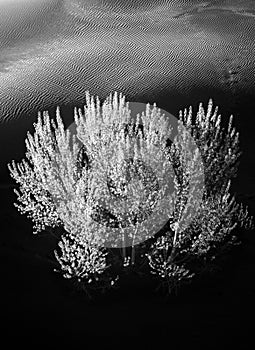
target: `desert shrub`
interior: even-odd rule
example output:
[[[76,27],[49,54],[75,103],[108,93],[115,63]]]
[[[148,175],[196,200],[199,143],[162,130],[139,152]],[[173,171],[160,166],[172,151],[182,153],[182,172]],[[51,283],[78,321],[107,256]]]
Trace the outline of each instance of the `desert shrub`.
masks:
[[[169,149],[169,158],[177,174],[174,182],[177,195],[174,214],[170,221],[169,230],[153,242],[149,250],[146,254],[152,273],[161,278],[162,284],[170,292],[177,289],[182,283],[187,282],[200,273],[209,270],[218,256],[230,249],[234,245],[240,243],[236,234],[238,228],[250,229],[254,228],[253,219],[248,213],[248,209],[241,204],[236,203],[235,198],[230,193],[231,179],[237,175],[238,161],[241,154],[239,147],[239,135],[232,126],[233,116],[230,117],[227,131],[222,128],[220,124],[221,117],[217,115],[218,108],[213,112],[212,100],[210,100],[206,112],[200,103],[195,121],[192,117],[192,108],[180,113],[179,120],[195,141],[198,147],[203,162],[204,186],[203,196],[194,216],[190,221],[189,226],[182,230],[179,224],[182,212],[185,207],[188,198],[185,194],[185,189],[189,182],[183,180],[189,171],[180,161],[182,153],[178,152],[178,146],[184,146],[182,131],[178,134],[176,139]]]
[[[253,226],[252,218],[248,214],[248,209],[236,203],[234,197],[230,195],[231,178],[236,175],[239,155],[238,134],[232,126],[233,116],[230,117],[227,133],[221,127],[217,109],[212,113],[212,100],[209,101],[207,113],[200,104],[195,121],[192,121],[192,110],[181,112],[178,124],[178,133],[170,144],[171,131],[166,118],[154,104],[152,109],[147,103],[146,111],[133,120],[130,115],[129,105],[121,94],[108,97],[101,106],[98,96],[96,102],[87,91],[85,111],[75,109],[73,113],[78,135],[71,135],[70,130],[65,129],[58,106],[55,121],[49,117],[48,112],[39,113],[34,135],[27,133],[26,146],[26,159],[16,165],[14,161],[8,165],[11,175],[21,188],[15,191],[18,201],[15,205],[22,214],[26,214],[34,222],[34,233],[45,231],[50,227],[63,229],[55,255],[61,273],[66,278],[74,280],[87,291],[92,286],[104,288],[115,284],[122,269],[146,262],[150,272],[158,277],[170,292],[197,274],[223,250],[236,243],[235,229],[240,226],[250,230]],[[145,229],[141,240],[140,230],[146,219],[163,210],[169,219],[166,231],[153,237]],[[158,204],[165,194],[165,187],[158,185],[155,169],[165,179],[172,181],[174,190],[168,198],[167,206],[163,208]]]

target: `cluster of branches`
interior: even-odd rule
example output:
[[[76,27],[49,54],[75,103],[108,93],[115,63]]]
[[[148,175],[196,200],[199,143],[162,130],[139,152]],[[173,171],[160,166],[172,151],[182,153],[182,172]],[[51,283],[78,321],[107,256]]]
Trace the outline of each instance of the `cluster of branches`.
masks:
[[[97,96],[96,104],[87,91],[85,111],[75,109],[74,113],[77,135],[71,135],[70,129],[65,129],[58,106],[55,121],[50,119],[48,112],[38,113],[38,121],[34,124],[35,132],[33,136],[28,132],[26,142],[26,159],[16,165],[14,161],[8,165],[11,175],[20,186],[19,192],[15,189],[18,201],[15,205],[19,211],[33,220],[35,233],[58,227],[63,229],[55,255],[59,267],[58,271],[66,278],[72,279],[83,285],[86,291],[90,285],[99,286],[113,286],[118,278],[118,272],[110,273],[111,269],[116,262],[116,256],[112,258],[113,250],[108,246],[119,248],[116,237],[112,237],[112,228],[119,232],[118,236],[130,239],[131,257],[127,255],[126,241],[123,241],[122,252],[118,264],[124,269],[130,264],[138,264],[137,255],[145,257],[151,272],[166,284],[170,292],[199,272],[199,260],[211,262],[223,247],[229,246],[235,243],[234,229],[239,226],[248,229],[253,229],[253,223],[247,209],[236,203],[230,192],[231,178],[236,175],[239,155],[238,134],[232,126],[232,115],[230,118],[227,133],[221,128],[217,108],[212,114],[212,99],[206,113],[201,103],[195,121],[192,121],[192,110],[181,112],[178,124],[178,133],[171,145],[166,145],[172,133],[166,118],[154,104],[152,109],[148,103],[145,113],[133,120],[129,106],[122,95],[111,94],[101,107]],[[167,230],[157,238],[149,240],[150,244],[137,244],[139,236],[139,229],[144,228],[143,222],[153,214],[164,210],[158,204],[164,197],[166,187],[158,185],[155,168],[162,178],[173,178],[174,192],[168,199],[165,213],[169,219]],[[190,146],[190,137],[194,141],[197,149],[194,153]],[[143,236],[143,242],[152,237],[149,232]],[[201,174],[204,181],[204,187],[196,186],[201,180]]]
[[[188,282],[196,275],[210,267],[218,256],[230,249],[234,245],[240,243],[236,235],[237,229],[243,228],[249,230],[254,229],[253,217],[249,216],[248,209],[241,204],[236,203],[235,198],[230,193],[231,179],[237,175],[238,161],[241,154],[239,150],[239,135],[232,126],[233,116],[229,119],[227,131],[221,127],[221,115],[217,116],[218,108],[213,111],[213,103],[210,99],[206,112],[201,103],[194,121],[191,108],[181,111],[179,120],[196,143],[203,163],[204,183],[203,196],[188,227],[181,230],[179,225],[185,210],[187,210],[187,193],[190,183],[186,180],[190,173],[190,169],[194,162],[188,164],[181,161],[183,153],[186,148],[182,132],[180,132],[169,150],[169,158],[176,171],[175,184],[177,196],[174,213],[170,220],[170,228],[164,235],[159,237],[151,246],[150,251],[146,254],[152,273],[162,278],[162,284],[170,291],[177,291],[180,284]],[[196,206],[195,200],[189,205]]]

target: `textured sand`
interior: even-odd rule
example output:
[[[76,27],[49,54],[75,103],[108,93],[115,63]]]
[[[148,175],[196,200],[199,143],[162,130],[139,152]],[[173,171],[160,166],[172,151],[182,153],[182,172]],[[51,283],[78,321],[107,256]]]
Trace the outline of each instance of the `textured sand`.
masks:
[[[156,103],[160,107],[175,115],[180,109],[192,104],[196,105],[201,101],[207,103],[210,96],[230,113],[237,102],[236,94],[254,93],[255,66],[254,61],[254,7],[252,1],[180,1],[174,0],[155,1],[69,0],[5,0],[0,2],[0,147],[0,159],[4,164],[11,159],[23,157],[25,133],[36,119],[38,110],[50,109],[52,114],[57,104],[62,107],[62,116],[69,125],[72,121],[74,105],[82,106],[85,101],[85,91],[87,90],[103,99],[112,91],[123,92],[130,101]]]
[[[59,1],[55,0],[23,1],[14,9],[15,0],[11,0],[7,13],[1,11],[0,39],[0,121],[5,122],[26,118],[25,114],[50,105],[74,103],[83,103],[86,89],[105,97],[110,91],[116,90],[121,91],[133,99],[155,99],[162,91],[164,94],[186,96],[197,88],[220,89],[227,93],[232,79],[238,80],[238,87],[250,89],[250,84],[253,79],[255,70],[253,53],[254,49],[254,15],[246,5],[243,13],[239,10],[240,6],[235,1],[223,3],[219,6],[211,6],[210,2],[176,1],[139,2],[139,5],[132,6],[133,1],[83,1],[79,0]],[[6,1],[2,4],[4,10]],[[232,70],[237,73],[231,75]]]
[[[32,128],[38,110],[50,109],[53,113],[57,104],[61,106],[64,119],[68,123],[72,122],[73,105],[82,105],[85,101],[85,91],[89,90],[93,94],[98,94],[102,99],[115,90],[123,92],[129,100],[139,102],[157,102],[158,106],[176,115],[180,109],[190,104],[207,103],[209,97],[213,97],[216,102],[231,113],[237,103],[237,96],[248,93],[253,95],[255,70],[254,59],[254,6],[252,1],[163,1],[147,2],[91,0],[41,0],[25,1],[6,0],[0,2],[0,131],[2,141],[0,159],[5,161],[22,155],[21,148],[27,130]]]

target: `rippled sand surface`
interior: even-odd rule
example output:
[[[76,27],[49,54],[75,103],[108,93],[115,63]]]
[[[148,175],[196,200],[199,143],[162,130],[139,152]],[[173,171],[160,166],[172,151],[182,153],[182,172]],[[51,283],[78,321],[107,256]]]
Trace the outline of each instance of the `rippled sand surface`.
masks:
[[[255,74],[254,55],[255,7],[253,1],[192,1],[162,0],[158,1],[82,0],[1,0],[0,6],[0,132],[5,143],[11,132],[22,145],[27,129],[31,128],[39,110],[50,109],[54,112],[56,105],[62,106],[63,116],[70,124],[75,104],[81,106],[85,101],[85,91],[87,90],[103,99],[113,91],[123,92],[130,101],[157,103],[161,107],[175,114],[190,103],[207,102],[210,96],[223,105],[230,106],[235,102],[235,94],[254,91],[254,78]],[[0,159],[16,154],[12,140]]]

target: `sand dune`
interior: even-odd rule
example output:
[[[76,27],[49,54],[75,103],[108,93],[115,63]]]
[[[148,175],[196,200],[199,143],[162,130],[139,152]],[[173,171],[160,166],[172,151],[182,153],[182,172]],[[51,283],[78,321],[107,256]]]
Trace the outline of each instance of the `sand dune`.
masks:
[[[23,142],[25,131],[31,127],[37,115],[37,110],[55,109],[56,105],[69,106],[71,112],[74,105],[82,105],[85,101],[85,91],[89,90],[93,94],[98,94],[102,99],[115,90],[123,92],[130,101],[156,103],[173,114],[188,104],[215,98],[217,103],[230,106],[234,103],[233,94],[244,91],[254,91],[255,66],[254,61],[254,34],[255,26],[252,1],[241,2],[237,1],[187,1],[169,0],[153,1],[87,0],[5,0],[0,2],[0,112],[1,132],[5,138],[11,127],[16,129],[15,134],[20,143]],[[5,150],[4,158],[0,154],[0,159],[9,159],[15,153]],[[14,145],[6,148],[14,150]]]
[[[134,2],[106,1],[81,1],[73,0],[59,1],[53,0],[17,2],[17,11],[11,10],[15,1],[11,0],[8,13],[11,17],[6,20],[5,12],[1,13],[1,27],[0,82],[1,86],[0,99],[1,122],[19,118],[21,113],[27,113],[44,105],[68,103],[75,101],[84,101],[85,89],[104,95],[116,88],[137,99],[142,95],[151,94],[156,90],[178,91],[182,94],[189,94],[195,86],[219,86],[224,90],[228,89],[227,78],[228,71],[238,69],[240,85],[254,76],[253,51],[254,19],[236,15],[233,11],[207,6],[199,9],[197,0],[192,6],[192,2],[162,1],[153,3],[141,2],[134,9]],[[9,3],[5,0],[2,6]]]

